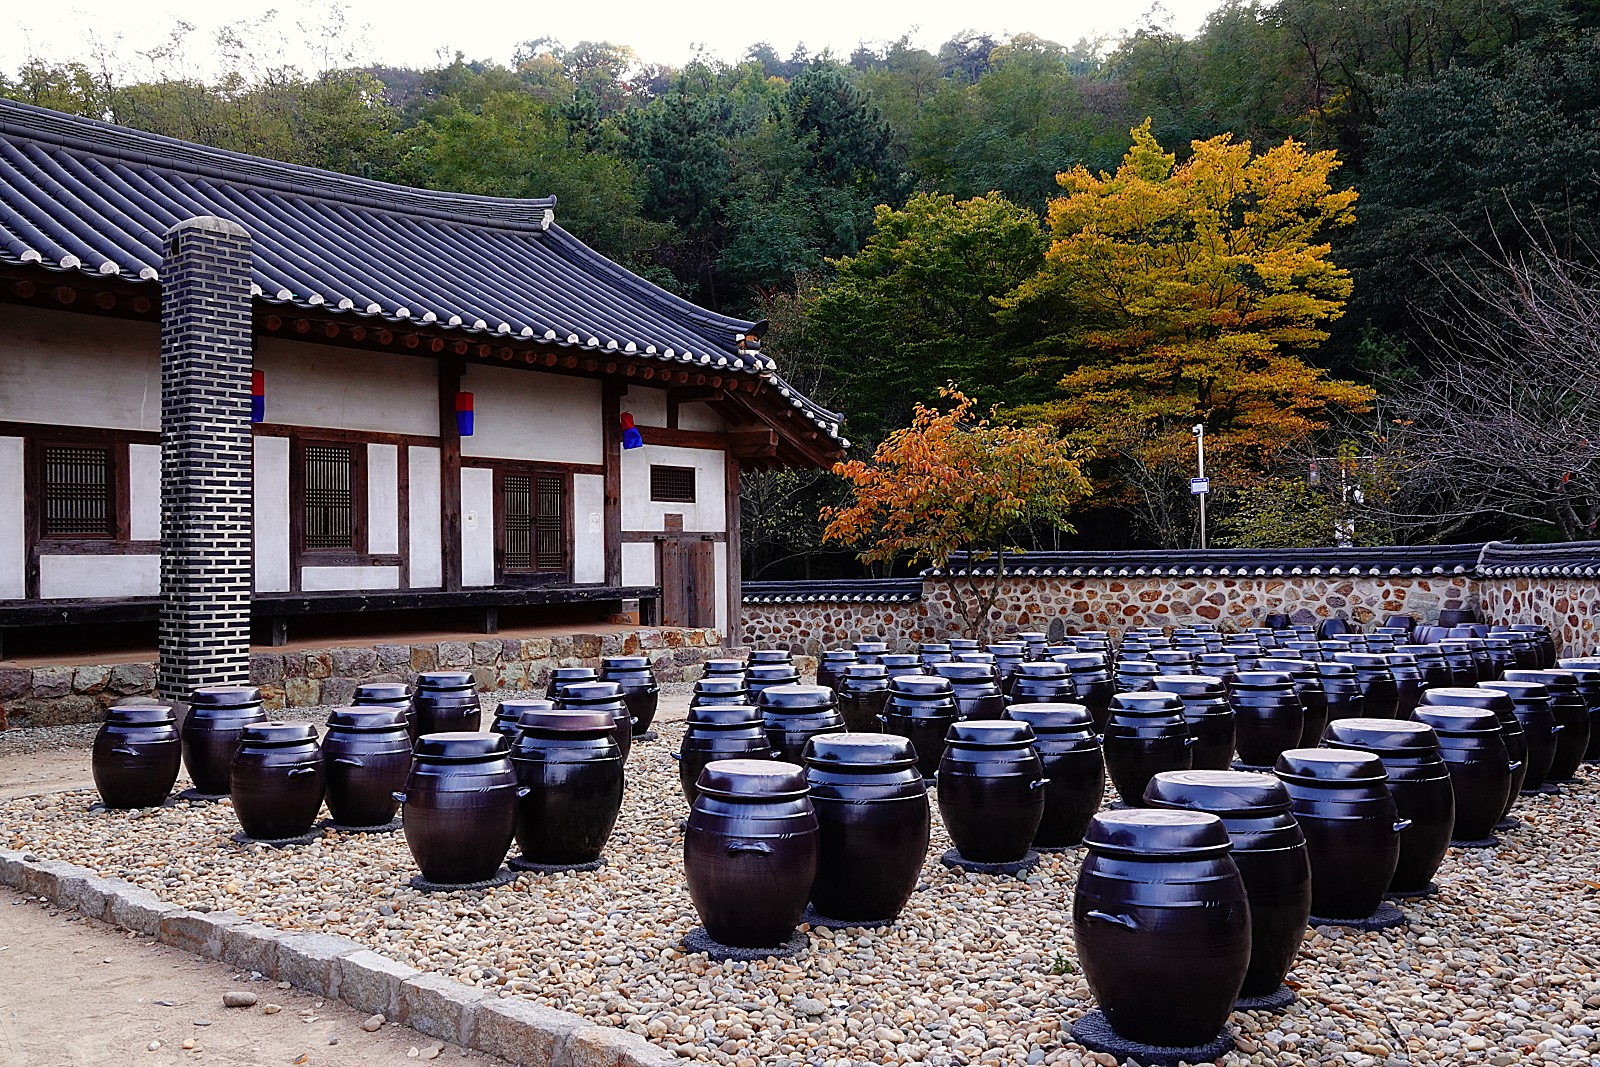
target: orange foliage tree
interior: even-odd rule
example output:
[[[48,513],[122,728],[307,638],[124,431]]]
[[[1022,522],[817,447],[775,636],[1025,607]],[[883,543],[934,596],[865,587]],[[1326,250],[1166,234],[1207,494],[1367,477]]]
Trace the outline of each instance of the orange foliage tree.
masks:
[[[952,405],[947,412],[918,403],[910,426],[892,432],[876,450],[871,463],[855,460],[835,464],[834,472],[847,480],[854,499],[846,506],[824,509],[825,540],[859,546],[862,562],[890,564],[898,560],[944,567],[953,553],[966,552],[971,562],[994,560],[993,568],[968,567],[966,575],[951,584],[956,609],[971,636],[984,639],[1005,569],[1008,536],[1026,524],[1040,520],[1070,531],[1065,516],[1091,490],[1071,446],[1045,426],[1011,426],[974,413],[974,403],[952,383],[939,391]]]

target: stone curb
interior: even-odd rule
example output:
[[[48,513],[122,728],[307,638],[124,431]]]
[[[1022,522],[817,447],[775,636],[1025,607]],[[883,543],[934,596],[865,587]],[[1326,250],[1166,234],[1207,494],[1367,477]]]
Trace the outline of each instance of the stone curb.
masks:
[[[497,1056],[523,1067],[679,1067],[681,1058],[628,1031],[590,1024],[583,1017],[515,997],[505,998],[388,959],[350,939],[325,934],[280,931],[225,912],[196,912],[166,903],[147,890],[66,862],[40,859],[22,851],[0,848],[0,884],[183,950],[282,981],[318,995],[338,999],[364,1015],[378,1013],[429,1036]]]

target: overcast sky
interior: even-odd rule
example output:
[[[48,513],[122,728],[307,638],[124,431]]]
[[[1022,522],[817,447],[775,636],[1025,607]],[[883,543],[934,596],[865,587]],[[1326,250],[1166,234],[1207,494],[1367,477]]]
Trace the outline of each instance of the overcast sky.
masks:
[[[136,74],[145,67],[138,54],[160,44],[179,21],[195,25],[186,54],[196,74],[210,65],[213,37],[219,26],[275,9],[279,31],[298,43],[287,57],[305,69],[318,67],[318,43],[302,44],[296,25],[323,25],[329,11],[342,7],[352,31],[343,37],[357,43],[355,61],[417,66],[431,63],[441,50],[460,50],[472,58],[507,61],[516,43],[543,35],[570,45],[586,39],[630,45],[643,61],[678,65],[700,49],[725,60],[736,60],[751,43],[766,40],[785,56],[802,41],[814,53],[828,47],[845,56],[859,43],[877,44],[909,33],[915,43],[932,49],[965,29],[1001,37],[1025,31],[1069,45],[1082,37],[1115,37],[1144,20],[1153,0],[1099,0],[1090,4],[1055,0],[1016,0],[993,8],[960,0],[923,0],[916,4],[871,3],[860,0],[809,0],[772,4],[715,0],[686,3],[638,0],[543,4],[502,0],[450,0],[424,4],[409,0],[352,0],[315,4],[297,0],[241,6],[213,0],[73,0],[44,4],[0,0],[0,70],[11,72],[30,54],[51,58],[88,58],[98,45]],[[1192,34],[1218,0],[1161,0],[1175,30]]]

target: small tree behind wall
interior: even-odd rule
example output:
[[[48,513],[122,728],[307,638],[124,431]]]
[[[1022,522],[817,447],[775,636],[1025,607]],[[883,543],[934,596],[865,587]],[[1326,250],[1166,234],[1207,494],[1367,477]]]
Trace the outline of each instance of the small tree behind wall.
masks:
[[[837,464],[833,472],[846,479],[854,497],[849,505],[823,510],[827,540],[859,546],[858,556],[865,563],[891,563],[899,559],[943,568],[953,553],[967,552],[971,566],[950,584],[955,605],[969,636],[984,640],[1005,573],[1006,539],[1011,532],[1031,522],[1053,523],[1067,529],[1067,513],[1092,490],[1071,447],[1046,426],[1016,427],[975,415],[973,402],[952,383],[939,392],[953,406],[945,412],[918,403],[910,426],[890,433],[869,462],[854,460]],[[993,574],[978,574],[978,562],[994,560]]]

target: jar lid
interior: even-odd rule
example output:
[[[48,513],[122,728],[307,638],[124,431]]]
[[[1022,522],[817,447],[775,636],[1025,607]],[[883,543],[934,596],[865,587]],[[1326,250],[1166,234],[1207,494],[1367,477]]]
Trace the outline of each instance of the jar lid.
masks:
[[[1522,682],[1539,684],[1548,688],[1570,690],[1577,686],[1577,678],[1569,671],[1550,670],[1508,669],[1502,674],[1506,682]]]
[[[728,704],[726,705],[705,705],[689,709],[686,722],[690,725],[734,726],[739,725],[763,725],[764,718],[759,708],[746,704]]]
[[[993,665],[996,660],[995,654],[979,651],[956,651],[953,662],[974,664]]]
[[[1221,816],[1251,814],[1267,815],[1288,812],[1293,803],[1283,783],[1273,774],[1202,769],[1158,772],[1149,783],[1142,797],[1147,804],[1163,808],[1179,808],[1209,812]]]
[[[921,657],[915,654],[882,654],[879,658],[880,664],[892,673],[905,672],[920,673],[922,665]]]
[[[738,677],[722,676],[704,676],[695,683],[693,693],[701,695],[734,695],[747,692],[742,671]]]
[[[1422,691],[1422,704],[1431,705],[1478,708],[1495,711],[1511,711],[1514,706],[1508,693],[1481,687],[1442,687]]]
[[[258,688],[246,686],[203,686],[195,689],[190,693],[189,702],[191,706],[228,708],[253,706],[262,703],[262,695]]]
[[[951,651],[951,646],[947,643],[925,642],[918,645],[919,652],[924,653],[945,653]]]
[[[452,689],[469,688],[473,686],[474,680],[472,673],[461,671],[434,671],[420,673],[417,678],[418,689]]]
[[[772,760],[745,759],[711,761],[702,770],[696,783],[697,793],[723,798],[744,799],[787,799],[806,796],[810,791],[802,768],[792,763]]]
[[[1161,717],[1182,714],[1183,705],[1179,698],[1171,693],[1156,691],[1141,691],[1115,694],[1110,701],[1111,712],[1138,716]]]
[[[896,675],[890,679],[889,689],[892,694],[920,697],[950,696],[953,691],[950,680],[942,675],[918,675]]]
[[[853,663],[846,666],[843,672],[844,679],[888,679],[888,670],[882,663]]]
[[[806,766],[867,766],[893,769],[913,766],[918,759],[910,739],[898,735],[870,732],[844,732],[816,735],[808,740],[804,755]]]
[[[856,651],[845,649],[823,650],[820,657],[823,662],[834,663],[852,663],[858,659]]]
[[[1408,652],[1396,650],[1392,652],[1381,654],[1380,658],[1390,667],[1399,666],[1405,667],[1418,665],[1418,657]]]
[[[752,649],[748,655],[747,661],[750,666],[758,665],[791,664],[793,658],[791,653],[786,649]]]
[[[1083,836],[1083,844],[1094,852],[1116,856],[1137,857],[1198,857],[1224,855],[1232,849],[1232,842],[1221,820],[1215,815],[1206,812],[1176,809],[1125,809],[1099,813],[1092,818]]]
[[[647,656],[614,656],[602,658],[602,668],[608,670],[631,671],[650,669],[650,662]]]
[[[836,697],[832,688],[813,685],[789,684],[769,687],[761,691],[758,700],[759,706],[763,709],[794,710],[823,710],[835,707]]]
[[[776,684],[783,684],[789,682],[797,681],[799,677],[797,670],[789,663],[759,663],[750,665],[745,672],[746,681],[770,682]]]
[[[1335,662],[1348,664],[1354,667],[1381,668],[1388,667],[1383,654],[1373,653],[1344,651],[1335,653]]]
[[[567,684],[560,689],[557,700],[557,707],[563,709],[575,706],[588,706],[614,703],[623,701],[623,693],[620,685],[610,681],[592,681]]]
[[[406,726],[406,713],[400,709],[365,706],[352,706],[332,709],[326,722],[329,729],[355,733],[386,733],[405,730]]]
[[[1106,669],[1107,665],[1104,657],[1101,653],[1085,652],[1063,654],[1056,657],[1056,661],[1065,664],[1071,672],[1080,673]]]
[[[316,744],[318,736],[313,724],[276,721],[270,721],[246,726],[240,734],[241,745],[250,745],[254,747],[286,747],[308,743]]]
[[[1292,688],[1294,684],[1292,675],[1287,672],[1275,671],[1244,671],[1235,676],[1233,682],[1234,688],[1263,690]]]
[[[1355,717],[1334,720],[1327,725],[1323,740],[1330,745],[1347,745],[1363,749],[1387,752],[1412,751],[1427,751],[1437,748],[1437,736],[1431,726],[1423,722],[1377,718]]]
[[[953,723],[946,734],[946,744],[957,744],[975,748],[1011,748],[1032,745],[1036,738],[1030,726],[1024,722],[1001,720],[970,720]]]
[[[1413,711],[1414,720],[1434,728],[1436,735],[1451,736],[1466,734],[1498,734],[1501,730],[1500,718],[1492,711],[1465,707],[1422,705]]]
[[[1345,662],[1320,662],[1316,664],[1319,675],[1324,678],[1355,679],[1355,667]]]
[[[398,702],[410,700],[412,695],[411,686],[401,682],[374,682],[361,684],[356,687],[352,700],[356,706],[371,702]]]
[[[948,641],[949,647],[953,650],[976,650],[980,647],[979,642],[973,639],[953,638]]]
[[[1054,731],[1079,728],[1092,730],[1094,725],[1091,713],[1083,705],[1063,702],[1016,703],[1006,709],[1005,716],[1012,720],[1025,723],[1037,733],[1041,728]]]
[[[940,678],[952,681],[993,681],[996,677],[996,672],[992,664],[980,662],[945,662],[933,664],[933,669]]]
[[[557,706],[554,701],[543,699],[509,698],[501,701],[495,717],[515,719],[527,712],[533,712],[555,710]]]
[[[1209,652],[1197,655],[1197,663],[1204,665],[1217,666],[1237,666],[1238,656],[1231,652]]]
[[[1070,673],[1065,665],[1056,662],[1040,661],[1028,661],[1018,665],[1016,677],[1034,679],[1065,679],[1069,677]]]
[[[888,642],[870,641],[857,641],[852,643],[852,648],[859,654],[880,654],[887,651],[888,647]]]
[[[176,724],[176,714],[173,705],[161,703],[128,703],[111,706],[106,712],[105,722],[109,724],[132,726],[154,726]]]
[[[1533,682],[1502,680],[1487,680],[1480,683],[1481,688],[1502,692],[1511,697],[1514,702],[1531,702],[1546,701],[1550,699],[1550,692],[1544,685]]]
[[[1385,781],[1388,776],[1380,758],[1373,753],[1355,750],[1320,748],[1296,748],[1284,751],[1277,759],[1274,770],[1280,777],[1308,781]]]
[[[1206,675],[1172,674],[1158,675],[1154,683],[1158,692],[1181,696],[1200,696],[1225,697],[1227,688],[1221,679]]]
[[[595,681],[598,677],[597,672],[592,668],[580,666],[570,666],[552,668],[550,675],[552,682],[574,683],[588,681]]]
[[[617,721],[610,712],[576,709],[530,709],[521,715],[518,725],[523,737],[530,730],[606,736],[612,735],[617,727]]]
[[[483,763],[505,758],[510,752],[509,740],[505,735],[497,733],[453,731],[425,734],[418,738],[414,751],[415,758],[420,762],[433,763]]]
[[[742,674],[745,667],[744,661],[739,659],[720,658],[706,660],[703,667],[708,673],[721,675],[734,674]]]

